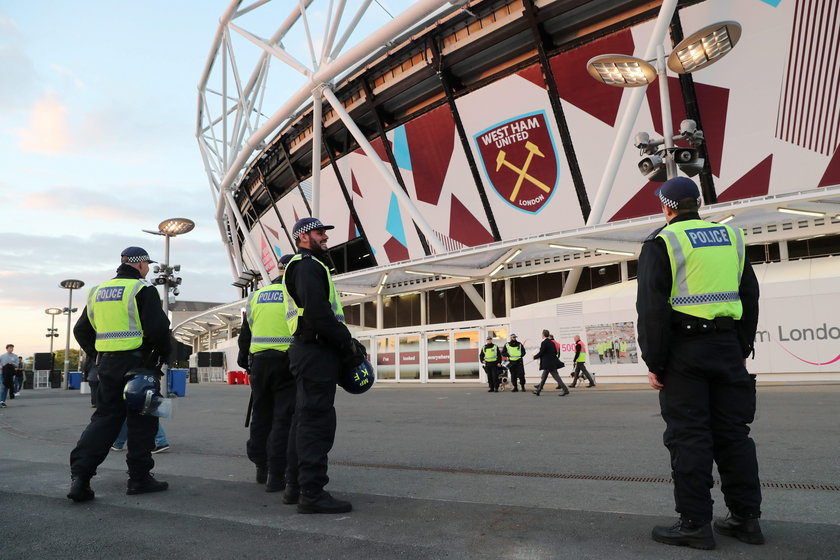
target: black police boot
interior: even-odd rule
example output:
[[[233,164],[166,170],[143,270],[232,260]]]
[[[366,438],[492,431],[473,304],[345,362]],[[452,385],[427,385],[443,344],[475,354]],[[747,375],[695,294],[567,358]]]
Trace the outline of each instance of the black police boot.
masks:
[[[532,392],[532,393],[538,396],[540,395],[541,391],[542,390],[538,389],[533,391]]]
[[[258,484],[265,484],[267,480],[268,472],[267,467],[263,466],[256,466],[256,474],[255,479]]]
[[[270,472],[268,474],[268,479],[266,485],[266,492],[272,493],[282,491],[286,488],[285,479],[284,474]]]
[[[722,535],[735,537],[742,542],[750,544],[764,544],[765,540],[760,526],[758,518],[742,518],[730,512],[724,520],[716,520],[713,525],[715,532]]]
[[[94,492],[90,487],[90,479],[74,476],[71,479],[71,487],[69,493],[67,494],[67,498],[75,502],[83,502],[92,500],[95,496]]]
[[[518,389],[516,385],[514,385],[512,392],[518,392]]]
[[[312,496],[302,493],[300,494],[296,512],[304,514],[319,513],[333,514],[350,512],[352,508],[351,502],[335,499],[327,491],[321,491],[319,494]]]
[[[135,480],[136,479],[128,479],[126,495],[134,495],[158,492],[167,490],[169,486],[167,482],[157,481],[151,473],[147,473],[143,478]]]
[[[557,396],[564,397],[570,394],[570,391],[567,389],[566,389],[559,395]]]
[[[671,545],[686,546],[697,549],[710,550],[715,548],[715,541],[710,523],[700,524],[684,519],[680,519],[672,527],[662,526],[656,526],[652,531],[652,539],[657,542]]]
[[[282,502],[289,505],[298,504],[300,495],[299,486],[290,484],[286,486],[286,487],[283,493]]]

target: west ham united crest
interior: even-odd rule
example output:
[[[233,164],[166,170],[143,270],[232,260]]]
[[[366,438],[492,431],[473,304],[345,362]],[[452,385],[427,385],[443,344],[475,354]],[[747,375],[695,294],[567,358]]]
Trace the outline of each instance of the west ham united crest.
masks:
[[[478,147],[487,177],[497,194],[507,203],[522,211],[535,214],[541,210],[553,195],[559,178],[557,153],[544,110],[517,117],[495,125],[475,135],[474,140]]]

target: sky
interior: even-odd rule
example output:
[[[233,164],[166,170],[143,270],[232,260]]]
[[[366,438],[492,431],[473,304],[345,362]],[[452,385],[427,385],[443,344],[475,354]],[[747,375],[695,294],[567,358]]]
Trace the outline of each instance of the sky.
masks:
[[[171,262],[182,266],[181,300],[228,302],[237,298],[214,216],[214,205],[195,136],[197,85],[227,0],[127,1],[0,0],[0,216],[0,346],[13,342],[20,356],[49,350],[47,307],[67,307],[69,292],[58,285],[62,279],[82,279],[87,287],[73,293],[73,306],[82,311],[86,289],[113,276],[123,248],[134,245],[144,247],[155,260],[162,261],[165,238],[141,232],[171,217],[188,217],[196,223],[194,231],[171,240]],[[58,315],[56,348],[65,348],[66,316]]]
[[[11,342],[22,357],[50,350],[46,333],[52,322],[45,308],[67,307],[69,292],[58,285],[63,279],[81,279],[87,286],[73,293],[73,305],[81,312],[88,289],[114,276],[122,249],[134,245],[145,248],[154,260],[163,261],[164,238],[141,231],[156,230],[163,220],[184,216],[197,224],[193,232],[171,239],[171,264],[181,264],[180,300],[227,303],[240,297],[231,283],[229,264],[215,219],[213,198],[195,135],[198,86],[220,19],[231,0],[83,0],[0,0],[0,216],[0,348]],[[261,37],[270,37],[297,1],[275,0],[236,21]],[[409,2],[377,0],[368,9],[344,50],[406,8]],[[280,73],[266,90],[264,109],[271,114],[304,80]],[[317,50],[327,23],[327,0],[314,0],[307,12]],[[284,39],[284,48],[303,61],[309,56],[304,31],[298,27]],[[56,349],[65,347],[67,331],[66,316],[56,315]],[[363,1],[348,0],[339,35]],[[238,61],[256,60],[260,51],[238,54]],[[235,47],[249,42],[235,35]]]

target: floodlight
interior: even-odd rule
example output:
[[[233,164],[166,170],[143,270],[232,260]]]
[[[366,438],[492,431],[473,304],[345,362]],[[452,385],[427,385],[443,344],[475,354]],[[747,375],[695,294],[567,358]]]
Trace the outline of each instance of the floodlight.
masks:
[[[175,236],[187,233],[193,230],[196,224],[192,220],[183,218],[173,218],[165,220],[159,224],[158,228],[161,233],[167,236]]]
[[[608,85],[619,87],[637,87],[646,86],[654,81],[657,76],[656,68],[647,61],[632,56],[619,54],[605,54],[590,59],[587,64],[587,70],[592,77]]]
[[[679,44],[675,46],[667,61],[668,67],[674,72],[680,74],[690,73],[709,66],[727,54],[737,43],[741,34],[741,26],[735,21],[725,21],[709,25],[685,38]]]

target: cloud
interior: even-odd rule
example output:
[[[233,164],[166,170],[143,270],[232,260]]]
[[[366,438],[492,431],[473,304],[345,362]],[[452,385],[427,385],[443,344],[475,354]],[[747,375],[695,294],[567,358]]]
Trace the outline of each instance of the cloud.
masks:
[[[19,140],[18,147],[24,152],[30,152],[48,154],[68,153],[71,143],[71,137],[68,120],[68,110],[59,100],[54,93],[48,93],[34,104],[32,110],[29,123],[26,128],[16,128],[14,131]]]

